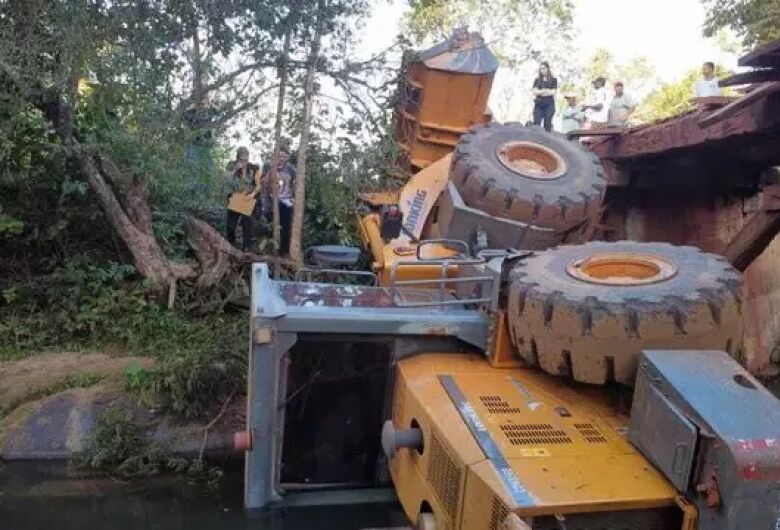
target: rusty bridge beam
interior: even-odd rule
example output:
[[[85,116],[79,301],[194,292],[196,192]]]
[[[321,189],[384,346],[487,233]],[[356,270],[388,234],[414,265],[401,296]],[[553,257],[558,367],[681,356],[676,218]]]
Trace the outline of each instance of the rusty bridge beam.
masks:
[[[766,248],[780,232],[780,185],[767,186],[762,192],[762,206],[725,247],[721,253],[739,272],[744,272],[749,266]]]
[[[621,161],[651,155],[663,154],[676,150],[718,144],[746,135],[771,133],[775,135],[780,127],[780,83],[769,83],[755,92],[714,111],[701,106],[699,110],[658,123],[631,129],[618,136],[604,139],[594,144],[592,149],[600,158]]]

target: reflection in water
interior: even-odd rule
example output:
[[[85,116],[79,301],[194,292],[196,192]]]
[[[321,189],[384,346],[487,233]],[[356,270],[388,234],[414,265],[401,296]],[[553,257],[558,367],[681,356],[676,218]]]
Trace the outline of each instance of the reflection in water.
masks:
[[[0,530],[296,530],[357,530],[365,528],[405,526],[406,520],[398,504],[371,504],[298,508],[279,510],[261,515],[246,516],[241,506],[242,475],[238,472],[226,474],[225,489],[217,496],[210,496],[178,479],[152,479],[136,485],[103,479],[68,480],[61,464],[33,463],[0,463]],[[780,395],[780,378],[767,384],[776,395]]]
[[[209,496],[180,480],[168,479],[152,479],[136,485],[101,479],[66,480],[62,471],[47,465],[23,463],[0,464],[0,529],[5,530],[241,530],[357,530],[362,528],[403,526],[406,522],[398,504],[364,504],[349,506],[326,506],[282,509],[263,514],[246,515],[241,507],[241,476],[231,473],[225,481],[228,485],[219,497]]]

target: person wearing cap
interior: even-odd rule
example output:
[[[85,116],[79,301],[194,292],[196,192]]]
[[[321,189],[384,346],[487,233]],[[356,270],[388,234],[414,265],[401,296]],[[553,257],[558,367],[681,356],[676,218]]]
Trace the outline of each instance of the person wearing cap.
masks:
[[[606,86],[606,78],[602,77],[598,77],[592,81],[593,91],[590,96],[587,104],[582,107],[582,110],[586,112],[587,124],[588,128],[598,128],[606,126],[608,119],[608,98]]]
[[[566,101],[566,105],[562,113],[562,132],[565,134],[574,130],[582,129],[585,119],[585,114],[582,109],[577,106],[577,96],[571,93],[566,93],[564,97]]]
[[[254,198],[261,192],[260,167],[249,162],[249,150],[244,146],[237,148],[236,159],[229,164],[225,170],[224,177],[224,190],[229,202],[231,195],[236,193],[249,194]],[[252,215],[245,215],[228,208],[226,220],[226,236],[231,245],[236,246],[236,228],[240,221],[243,234],[243,250],[248,251],[252,250],[254,234],[254,221]]]
[[[609,106],[608,121],[608,127],[626,127],[629,119],[637,106],[636,102],[628,95],[624,91],[624,87],[622,81],[617,81],[614,85],[615,93]]]

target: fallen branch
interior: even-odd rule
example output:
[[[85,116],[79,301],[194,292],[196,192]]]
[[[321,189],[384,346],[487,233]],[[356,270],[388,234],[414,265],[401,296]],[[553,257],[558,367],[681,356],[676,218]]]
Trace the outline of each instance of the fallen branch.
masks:
[[[234,390],[228,397],[224,403],[219,413],[205,426],[203,435],[203,439],[199,455],[199,462],[202,463],[205,450],[207,444],[208,434],[209,430],[219,421],[226,412],[229,405],[235,394]]]
[[[185,220],[185,226],[189,240],[194,250],[200,266],[200,273],[198,277],[198,286],[201,291],[216,285],[236,266],[257,262],[274,262],[278,257],[257,254],[240,250],[231,245],[214,227],[204,221],[188,215]],[[279,258],[280,265],[290,268],[295,265],[291,260]]]

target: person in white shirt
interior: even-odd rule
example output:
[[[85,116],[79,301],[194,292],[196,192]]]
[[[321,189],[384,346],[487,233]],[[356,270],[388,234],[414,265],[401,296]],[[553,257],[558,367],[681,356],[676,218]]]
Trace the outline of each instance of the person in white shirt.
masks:
[[[572,94],[565,94],[566,105],[562,113],[562,132],[565,134],[574,130],[582,129],[585,119],[585,113],[576,105],[576,95]]]
[[[718,80],[715,76],[715,66],[713,62],[706,62],[703,64],[702,71],[703,77],[697,81],[694,87],[694,98],[721,96],[721,90],[718,84]]]
[[[608,120],[608,99],[606,87],[606,79],[603,77],[598,77],[592,82],[593,90],[588,103],[581,108],[586,112],[587,128],[605,127]]]
[[[624,92],[624,87],[622,81],[617,81],[614,85],[615,92],[609,107],[608,118],[608,127],[626,127],[628,123],[629,118],[636,108],[637,104],[631,97]]]

